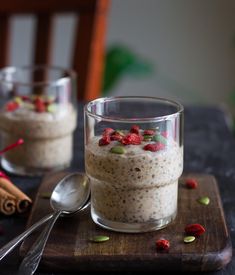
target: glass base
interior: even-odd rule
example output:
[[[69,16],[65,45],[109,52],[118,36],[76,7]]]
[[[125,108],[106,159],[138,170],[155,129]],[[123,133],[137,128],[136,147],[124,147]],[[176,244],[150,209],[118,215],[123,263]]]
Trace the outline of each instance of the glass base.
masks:
[[[125,223],[107,220],[108,219],[101,218],[93,211],[91,211],[91,216],[94,222],[98,225],[106,229],[118,232],[131,233],[141,233],[159,230],[165,227],[175,219],[177,214],[176,212],[173,214],[167,217],[160,219],[148,222],[140,223]]]
[[[17,175],[26,176],[42,176],[49,172],[62,170],[69,167],[69,163],[68,165],[59,166],[52,169],[53,168],[48,169],[44,168],[41,168],[25,167],[13,164],[6,160],[7,159],[2,158],[1,161],[1,165],[3,168],[5,170],[10,173]]]

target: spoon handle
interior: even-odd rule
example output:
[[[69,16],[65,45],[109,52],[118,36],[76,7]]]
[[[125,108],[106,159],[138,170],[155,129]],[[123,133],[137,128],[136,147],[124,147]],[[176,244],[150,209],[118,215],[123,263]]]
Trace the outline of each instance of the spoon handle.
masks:
[[[34,274],[39,264],[41,258],[47,241],[54,224],[62,212],[62,211],[59,210],[54,213],[51,219],[46,226],[38,238],[32,246],[23,260],[20,266],[18,275],[19,274],[29,275]]]
[[[41,225],[43,224],[51,218],[52,218],[53,214],[49,214],[43,218],[39,221],[34,224],[25,231],[18,236],[13,239],[8,243],[1,248],[0,249],[0,261],[9,253],[22,241],[28,236],[37,228]]]

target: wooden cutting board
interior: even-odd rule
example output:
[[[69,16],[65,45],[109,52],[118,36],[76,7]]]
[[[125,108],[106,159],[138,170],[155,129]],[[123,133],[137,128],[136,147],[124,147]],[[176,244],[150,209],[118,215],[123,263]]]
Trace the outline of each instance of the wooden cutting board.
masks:
[[[39,268],[49,271],[143,271],[175,270],[192,271],[207,271],[219,269],[223,267],[231,260],[232,250],[230,239],[225,220],[218,187],[214,176],[203,174],[192,174],[190,175],[185,175],[181,178],[179,186],[179,197],[178,214],[176,220],[165,228],[151,233],[131,234],[119,233],[106,230],[95,225],[91,219],[89,209],[83,213],[79,213],[73,217],[68,217],[60,218],[56,223],[52,231],[47,244]],[[46,192],[50,192],[58,181],[65,173],[62,172],[45,177],[38,191],[28,222],[29,226],[51,211],[49,204],[49,199],[43,198],[41,194]],[[184,233],[184,226],[192,223],[201,223],[206,229],[206,233],[198,238],[193,243],[187,244],[183,243]],[[20,256],[23,257],[42,229],[42,227],[24,241],[20,249]],[[167,238],[170,242],[171,246],[169,252],[157,252],[154,242],[160,238]],[[185,186],[185,177],[193,177],[198,180],[199,184],[198,189],[187,189]],[[109,241],[102,243],[94,243],[90,241],[90,238],[96,235],[105,235],[110,237]],[[210,204],[206,206],[198,203],[197,199],[202,196],[210,196]]]

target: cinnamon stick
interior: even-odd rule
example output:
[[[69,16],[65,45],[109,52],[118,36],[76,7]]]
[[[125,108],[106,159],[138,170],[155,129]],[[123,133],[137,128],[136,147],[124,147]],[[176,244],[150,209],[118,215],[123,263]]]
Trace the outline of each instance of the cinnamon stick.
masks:
[[[15,197],[16,210],[20,213],[25,212],[28,208],[32,201],[29,197],[18,188],[8,179],[1,177],[0,178],[0,188],[1,188],[12,195],[14,197]]]
[[[10,215],[14,214],[16,210],[16,206],[15,197],[6,191],[4,189],[0,188],[0,212],[1,212],[6,215]]]

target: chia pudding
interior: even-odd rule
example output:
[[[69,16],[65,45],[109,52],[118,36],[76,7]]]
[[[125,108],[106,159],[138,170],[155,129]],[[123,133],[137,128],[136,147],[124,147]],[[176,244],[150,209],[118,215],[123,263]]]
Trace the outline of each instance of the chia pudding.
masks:
[[[113,140],[104,144],[101,142],[104,136],[94,137],[90,140],[85,149],[85,158],[86,172],[91,180],[92,200],[92,218],[95,219],[98,217],[102,220],[118,223],[133,224],[139,224],[159,222],[159,228],[162,220],[170,222],[176,216],[177,208],[178,180],[182,173],[183,167],[183,146],[179,146],[177,142],[172,138],[168,137],[167,139],[158,134],[162,139],[154,142],[152,136],[134,144],[121,142],[118,140]],[[112,148],[118,148],[113,150]]]
[[[34,169],[38,169],[44,171],[63,168],[69,166],[72,158],[73,132],[76,126],[76,112],[72,104],[68,103],[62,105],[55,102],[47,103],[48,100],[37,98],[33,100],[17,97],[13,101],[7,102],[0,112],[0,126],[2,138],[2,148],[15,142],[18,138],[22,138],[24,140],[24,144],[4,154],[2,161],[3,166],[21,167],[30,171]]]

